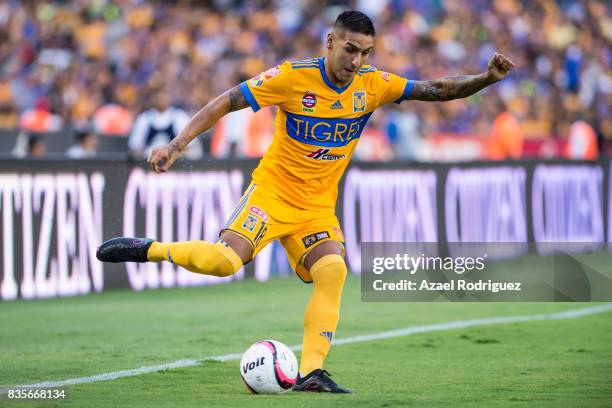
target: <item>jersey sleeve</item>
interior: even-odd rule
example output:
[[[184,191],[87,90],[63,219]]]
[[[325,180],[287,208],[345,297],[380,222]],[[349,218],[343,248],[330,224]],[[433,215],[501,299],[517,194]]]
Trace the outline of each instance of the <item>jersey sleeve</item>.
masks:
[[[378,98],[378,106],[391,102],[399,103],[403,100],[407,98],[410,94],[414,85],[414,81],[399,76],[385,71],[378,71],[375,73],[376,77]]]
[[[240,84],[240,88],[245,98],[253,110],[255,112],[264,107],[272,105],[280,105],[287,99],[289,90],[291,86],[291,63],[287,61],[281,65],[271,68],[255,77]]]

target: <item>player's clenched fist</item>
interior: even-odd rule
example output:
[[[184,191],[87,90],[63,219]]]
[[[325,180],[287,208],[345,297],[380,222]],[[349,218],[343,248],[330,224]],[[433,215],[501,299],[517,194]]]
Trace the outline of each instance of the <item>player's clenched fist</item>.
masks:
[[[488,63],[488,68],[487,73],[489,78],[493,81],[498,81],[504,78],[510,70],[514,68],[515,64],[509,59],[503,55],[496,52],[492,57]]]
[[[178,154],[177,150],[174,146],[170,145],[166,145],[153,148],[150,155],[148,160],[149,164],[153,170],[157,173],[166,172],[172,165],[177,158]]]

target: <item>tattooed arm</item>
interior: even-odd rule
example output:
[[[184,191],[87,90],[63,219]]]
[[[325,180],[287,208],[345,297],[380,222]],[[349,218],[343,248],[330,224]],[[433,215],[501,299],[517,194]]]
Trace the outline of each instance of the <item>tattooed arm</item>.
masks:
[[[459,98],[464,98],[471,95],[488,86],[504,78],[511,69],[515,67],[514,63],[501,54],[495,53],[489,62],[487,72],[476,75],[468,75],[449,77],[425,81],[415,81],[411,94],[405,99],[429,101],[446,101]]]
[[[189,122],[176,138],[164,146],[154,148],[149,159],[149,164],[155,172],[163,172],[167,171],[178,157],[181,151],[196,137],[216,124],[220,118],[228,113],[248,107],[249,105],[238,85],[217,97],[210,102],[193,116]]]

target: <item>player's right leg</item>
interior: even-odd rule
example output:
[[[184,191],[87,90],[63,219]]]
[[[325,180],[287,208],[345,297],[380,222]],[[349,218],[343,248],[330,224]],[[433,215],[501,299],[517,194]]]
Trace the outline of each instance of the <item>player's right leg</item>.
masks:
[[[251,245],[243,238],[231,231],[227,230],[222,232],[220,240],[215,243],[204,241],[189,241],[165,243],[155,241],[150,239],[130,238],[114,238],[103,243],[98,249],[96,255],[99,260],[105,262],[152,262],[169,261],[190,271],[196,273],[222,277],[232,275],[238,271],[244,263],[252,258],[253,250]]]
[[[255,185],[250,185],[242,197],[220,235],[220,240],[215,243],[204,241],[191,241],[164,243],[148,239],[126,238],[116,238],[106,241],[99,247],[96,255],[99,260],[105,262],[153,262],[168,261],[196,273],[223,277],[232,275],[238,271],[242,265],[250,261],[258,249],[263,247],[270,241],[264,238],[268,229],[269,216],[262,208],[274,207],[265,191],[257,189]]]

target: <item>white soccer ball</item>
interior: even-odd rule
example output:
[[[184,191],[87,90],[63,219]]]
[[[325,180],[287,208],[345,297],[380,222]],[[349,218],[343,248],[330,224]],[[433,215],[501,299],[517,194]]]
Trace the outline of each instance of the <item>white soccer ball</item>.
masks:
[[[295,384],[298,373],[298,365],[297,360],[293,352],[285,345],[279,341],[271,340],[261,340],[250,346],[243,355],[240,364],[240,372],[242,380],[249,391],[256,394],[277,394],[289,389]]]

